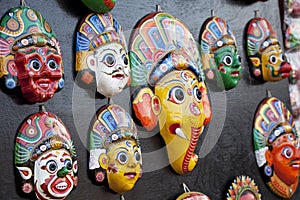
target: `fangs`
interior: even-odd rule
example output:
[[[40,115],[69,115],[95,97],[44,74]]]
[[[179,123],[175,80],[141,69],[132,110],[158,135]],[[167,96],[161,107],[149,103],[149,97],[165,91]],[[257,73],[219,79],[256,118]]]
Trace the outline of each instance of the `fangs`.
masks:
[[[176,128],[175,131],[176,135],[186,140],[188,140],[185,135],[181,128]]]
[[[66,182],[62,182],[58,184],[54,187],[57,189],[60,190],[65,190],[67,187],[68,186]]]

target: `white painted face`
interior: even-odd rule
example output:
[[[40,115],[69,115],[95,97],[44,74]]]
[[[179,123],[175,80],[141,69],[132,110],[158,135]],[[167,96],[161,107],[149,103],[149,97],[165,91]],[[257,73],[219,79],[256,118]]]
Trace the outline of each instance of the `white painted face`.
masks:
[[[63,149],[58,150],[52,150],[42,155],[35,161],[34,172],[34,184],[36,195],[39,199],[56,199],[58,198],[63,199],[72,191],[73,187],[77,185],[77,179],[74,175],[77,171],[77,160],[73,163],[69,152]]]
[[[88,56],[87,60],[87,64],[91,70],[93,70],[95,73],[97,85],[97,91],[101,94],[107,97],[111,97],[119,93],[129,84],[130,78],[130,71],[128,57],[126,51],[122,45],[118,43],[109,43],[102,46],[95,51],[93,55]]]

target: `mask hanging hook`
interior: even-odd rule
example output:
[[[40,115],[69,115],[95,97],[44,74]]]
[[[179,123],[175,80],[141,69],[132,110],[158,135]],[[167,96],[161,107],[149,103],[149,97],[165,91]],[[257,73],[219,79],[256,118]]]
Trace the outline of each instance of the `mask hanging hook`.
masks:
[[[39,112],[47,112],[44,104],[40,104],[39,107]]]
[[[120,197],[120,200],[125,200],[124,196],[122,194]]]
[[[20,5],[22,6],[26,6],[26,4],[25,0],[20,0]]]
[[[188,187],[185,183],[182,184],[183,186],[185,194],[186,192],[190,192],[189,188]]]
[[[255,18],[259,17],[259,10],[255,10],[254,12]]]
[[[213,9],[211,9],[211,17],[214,17],[215,15],[215,10]]]

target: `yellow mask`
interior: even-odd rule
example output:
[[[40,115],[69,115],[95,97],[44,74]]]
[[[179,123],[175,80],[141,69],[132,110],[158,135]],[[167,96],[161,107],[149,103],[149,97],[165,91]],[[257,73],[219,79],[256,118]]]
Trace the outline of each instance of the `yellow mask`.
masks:
[[[193,153],[198,139],[203,129],[203,123],[206,117],[204,111],[202,101],[201,102],[202,96],[200,89],[201,85],[193,73],[187,70],[181,71],[174,71],[165,76],[155,87],[155,95],[160,99],[162,108],[159,117],[160,134],[161,134],[165,142],[170,162],[173,168],[177,173],[182,174],[191,171],[195,166],[198,159],[197,155]]]
[[[125,140],[121,141],[111,145],[106,154],[102,154],[99,159],[100,166],[107,171],[107,175],[108,183],[111,189],[118,193],[123,193],[132,189],[137,181],[140,177],[142,173],[141,172],[141,162],[142,164],[141,156],[141,152],[135,141]]]

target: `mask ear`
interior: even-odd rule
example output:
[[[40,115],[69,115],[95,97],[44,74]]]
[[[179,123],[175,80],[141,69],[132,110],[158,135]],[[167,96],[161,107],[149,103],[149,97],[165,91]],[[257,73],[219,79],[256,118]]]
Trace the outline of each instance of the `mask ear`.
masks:
[[[203,124],[206,125],[210,122],[212,117],[212,113],[209,99],[207,92],[207,88],[206,87],[205,82],[200,82],[199,85],[200,90],[202,94],[202,99],[204,112],[206,116],[205,120],[204,120]]]
[[[136,117],[145,128],[149,131],[153,129],[157,124],[158,119],[157,115],[161,112],[161,106],[160,101],[158,97],[154,95],[153,91],[149,88],[142,88],[138,93],[134,99],[132,103],[133,109],[135,113]]]
[[[270,150],[267,150],[265,153],[266,160],[268,165],[271,166],[272,166],[273,163],[272,154]]]
[[[21,176],[24,180],[29,180],[32,176],[32,170],[28,167],[17,167],[18,170]]]
[[[102,168],[106,170],[108,169],[108,164],[109,160],[106,154],[104,153],[102,153],[99,157],[99,163],[101,167]]]
[[[86,60],[87,62],[87,64],[90,70],[91,68],[92,72],[93,70],[94,72],[96,67],[97,61],[94,55],[92,54],[88,56]]]

